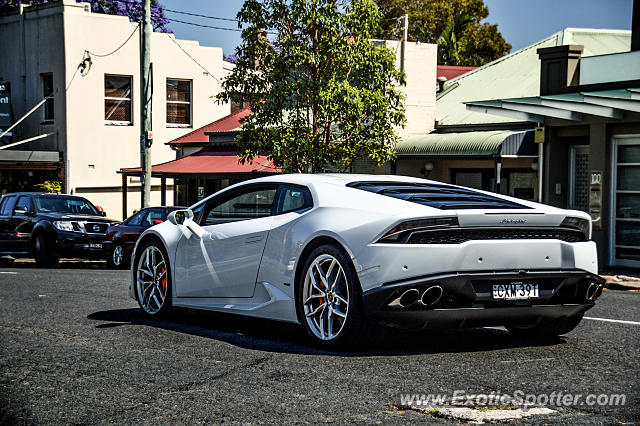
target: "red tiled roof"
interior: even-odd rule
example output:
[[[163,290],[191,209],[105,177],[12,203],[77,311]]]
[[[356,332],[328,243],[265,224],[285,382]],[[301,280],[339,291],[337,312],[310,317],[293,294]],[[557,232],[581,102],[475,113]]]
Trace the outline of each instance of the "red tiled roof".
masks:
[[[437,73],[436,77],[444,76],[449,80],[459,76],[477,68],[478,67],[464,66],[457,66],[437,65]]]
[[[254,157],[252,165],[245,161],[245,164],[241,164],[235,152],[230,152],[210,151],[205,149],[191,155],[167,162],[152,166],[152,174],[168,174],[172,175],[195,174],[236,173],[248,173],[255,172],[278,173],[282,170],[274,166],[273,162],[268,160],[266,156],[260,156]],[[119,170],[123,173],[140,172],[141,168],[138,167],[134,168],[123,168]]]
[[[207,143],[209,142],[209,136],[204,133],[207,132],[222,132],[235,130],[240,127],[240,120],[249,115],[252,111],[248,107],[236,111],[233,113],[186,134],[167,143],[170,144]]]

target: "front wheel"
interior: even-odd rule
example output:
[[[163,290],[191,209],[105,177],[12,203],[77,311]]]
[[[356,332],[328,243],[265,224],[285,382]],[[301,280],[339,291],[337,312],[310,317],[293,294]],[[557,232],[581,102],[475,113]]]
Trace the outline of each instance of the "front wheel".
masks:
[[[36,266],[40,268],[48,268],[57,266],[59,258],[53,254],[48,240],[46,236],[42,232],[35,237],[33,244],[33,252],[35,259]]]
[[[326,347],[335,347],[356,344],[362,341],[365,331],[369,329],[369,325],[364,315],[361,300],[361,288],[353,264],[340,248],[333,245],[324,245],[315,249],[306,260],[303,267],[303,271],[297,283],[296,302],[299,317],[307,333],[315,344]]]
[[[159,316],[168,312],[171,307],[171,278],[166,253],[162,244],[156,241],[149,241],[141,247],[136,256],[135,280],[136,297],[140,307],[144,313],[150,316]]]
[[[506,326],[507,330],[511,332],[514,335],[522,337],[556,337],[568,333],[577,327],[583,318],[583,314],[579,314],[571,317],[557,320],[548,323],[525,326]]]

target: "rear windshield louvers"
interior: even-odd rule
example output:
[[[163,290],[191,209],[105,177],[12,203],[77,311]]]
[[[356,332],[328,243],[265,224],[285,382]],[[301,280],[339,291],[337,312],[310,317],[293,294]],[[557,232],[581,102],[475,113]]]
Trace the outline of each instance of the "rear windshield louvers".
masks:
[[[444,210],[463,209],[529,209],[526,206],[513,202],[465,188],[459,188],[444,184],[403,182],[381,182],[365,181],[349,183],[347,186],[395,198]]]

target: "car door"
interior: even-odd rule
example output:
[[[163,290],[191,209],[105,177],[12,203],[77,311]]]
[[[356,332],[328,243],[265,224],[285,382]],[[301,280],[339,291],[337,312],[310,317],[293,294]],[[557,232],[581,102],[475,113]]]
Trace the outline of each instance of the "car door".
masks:
[[[10,232],[11,228],[10,224],[11,218],[11,214],[16,197],[12,195],[4,196],[0,204],[0,251],[5,252],[10,251]]]
[[[271,225],[273,204],[277,190],[277,185],[250,185],[214,198],[207,203],[199,217],[200,225],[206,232],[202,238],[197,237],[186,231],[187,236],[183,237],[178,245],[175,264],[175,288],[177,297],[230,297],[245,298],[252,297],[263,251]]]
[[[31,196],[27,195],[22,195],[18,197],[10,220],[11,236],[11,247],[14,252],[25,252],[29,250],[32,230],[35,224],[34,219],[34,207],[32,201]]]

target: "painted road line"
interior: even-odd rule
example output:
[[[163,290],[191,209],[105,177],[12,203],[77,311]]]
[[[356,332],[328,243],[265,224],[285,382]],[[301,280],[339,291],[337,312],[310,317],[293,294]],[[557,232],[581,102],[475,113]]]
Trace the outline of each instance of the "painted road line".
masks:
[[[640,322],[631,321],[601,318],[591,317],[584,317],[584,319],[600,321],[618,323],[636,325],[640,325]]]
[[[0,271],[0,274],[17,275],[19,273],[15,272],[1,271]]]

